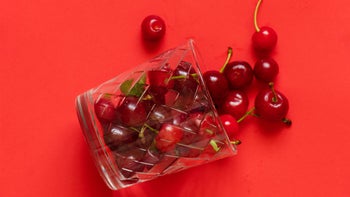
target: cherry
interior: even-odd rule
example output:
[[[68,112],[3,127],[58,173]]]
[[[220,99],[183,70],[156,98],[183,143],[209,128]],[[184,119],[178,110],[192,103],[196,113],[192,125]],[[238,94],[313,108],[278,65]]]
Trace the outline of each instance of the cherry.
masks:
[[[266,26],[259,28],[259,27],[257,23],[257,14],[262,0],[259,0],[256,6],[254,14],[254,23],[256,31],[252,36],[253,46],[256,51],[262,54],[267,54],[271,52],[275,47],[277,43],[277,35],[275,31],[270,27]]]
[[[277,75],[279,71],[279,67],[277,63],[274,59],[270,58],[268,58],[258,59],[254,67],[254,73],[256,78],[264,82],[272,82],[275,78]]]
[[[185,91],[190,90],[193,92],[196,90],[198,83],[192,75],[193,74],[195,74],[195,71],[190,63],[185,61],[181,61],[175,69],[173,74],[172,78],[174,82],[174,90],[176,90],[179,92],[187,92]]]
[[[150,15],[146,17],[145,17],[143,21],[142,20],[141,28],[142,34],[144,38],[144,39],[152,41],[160,40],[164,35],[166,30],[166,26],[164,20],[160,17],[156,15]]]
[[[152,97],[153,101],[157,104],[164,104],[165,102],[165,95],[168,91],[168,89],[173,87],[174,85],[174,81],[170,79],[172,73],[170,69],[167,69],[163,68],[165,69],[155,70],[151,70],[147,72],[148,83],[149,85],[149,90],[148,88],[149,93]]]
[[[174,84],[174,81],[172,80],[170,80],[171,75],[171,71],[165,70],[151,70],[147,72],[148,80],[149,85],[155,87],[161,87],[168,88],[172,88]]]
[[[224,96],[227,94],[228,90],[228,82],[224,75],[218,71],[212,70],[208,71],[207,71],[203,74],[203,78],[210,94],[213,100],[216,105],[220,105]]]
[[[223,104],[221,105],[220,112],[224,114],[228,114],[232,115],[235,119],[238,119],[242,117],[246,112],[248,108],[249,101],[248,97],[245,92],[238,90],[231,90],[225,98]]]
[[[174,149],[176,144],[177,143],[182,139],[183,135],[183,130],[179,127],[172,124],[166,123],[164,124],[163,124],[158,134],[155,138],[155,141],[157,149],[163,152],[166,152]]]
[[[228,114],[223,114],[219,116],[220,119],[227,134],[230,139],[235,139],[233,138],[237,135],[238,129],[238,123],[237,121],[232,115]]]
[[[223,72],[229,83],[231,89],[241,89],[247,86],[252,82],[254,74],[252,68],[248,62],[242,61],[234,61],[227,64]]]
[[[115,110],[115,108],[111,100],[111,95],[109,94],[104,94],[95,102],[94,107],[95,113],[98,119],[102,122],[109,122],[115,119],[116,115]]]
[[[263,26],[265,27],[261,27],[259,31],[257,31],[254,33],[252,38],[253,42],[253,47],[259,52],[264,53],[268,53],[272,51],[275,47],[277,43],[277,34],[271,27]]]
[[[106,145],[113,151],[118,149],[119,150],[125,149],[126,145],[134,141],[138,138],[138,132],[134,130],[124,127],[120,125],[115,124],[111,124],[109,128],[104,132],[104,140]]]
[[[117,118],[122,124],[126,126],[133,127],[141,126],[146,121],[147,117],[146,107],[144,102],[138,98],[133,96],[126,96],[122,102],[120,106],[117,107]]]
[[[272,81],[270,84],[270,88],[268,89],[261,90],[257,95],[255,99],[255,114],[262,118],[269,120],[276,121],[282,121],[288,125],[288,126],[291,125],[291,121],[286,118],[289,108],[289,104],[288,100],[283,94],[278,91],[274,90]]]
[[[122,154],[115,154],[116,162],[120,170],[124,177],[129,178],[135,174],[137,172],[142,172],[145,167],[145,165],[141,162],[146,152],[143,150],[135,147],[130,149],[126,152]]]

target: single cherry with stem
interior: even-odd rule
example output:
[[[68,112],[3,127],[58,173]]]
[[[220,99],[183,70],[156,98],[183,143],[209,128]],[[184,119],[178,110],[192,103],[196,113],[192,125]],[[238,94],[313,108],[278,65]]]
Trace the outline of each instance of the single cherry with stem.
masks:
[[[259,27],[257,21],[257,16],[260,5],[262,1],[263,0],[258,0],[258,2],[255,9],[254,16],[254,24],[256,32],[254,33],[252,38],[253,44],[254,49],[258,52],[262,54],[269,54],[275,47],[277,43],[277,34],[273,28],[267,26]]]
[[[292,121],[286,118],[289,108],[289,103],[287,98],[280,92],[275,90],[273,82],[270,82],[269,85],[270,88],[268,89],[261,90],[257,95],[255,99],[255,114],[258,116],[267,120],[276,121],[281,121],[287,125],[287,126],[291,126],[292,122]]]
[[[226,78],[223,74],[224,70],[232,55],[232,49],[233,48],[229,47],[227,57],[223,67],[219,71],[215,70],[211,70],[207,71],[203,74],[203,78],[210,94],[214,102],[217,106],[220,106],[223,101],[223,99],[226,95],[229,89],[228,82]]]

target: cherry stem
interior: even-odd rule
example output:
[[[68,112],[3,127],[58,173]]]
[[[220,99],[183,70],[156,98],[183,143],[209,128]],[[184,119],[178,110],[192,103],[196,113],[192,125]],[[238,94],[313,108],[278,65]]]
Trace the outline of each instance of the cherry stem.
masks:
[[[157,134],[159,133],[159,131],[153,128],[147,124],[144,124],[144,128],[145,127],[149,129]]]
[[[228,47],[227,56],[226,60],[224,64],[220,70],[220,71],[218,72],[223,73],[225,69],[227,64],[228,64],[232,56],[232,52],[233,54],[232,49],[231,47]]]
[[[254,15],[254,25],[257,32],[261,31],[260,30],[260,29],[257,22],[257,16],[259,8],[261,4],[262,0],[258,0],[258,1],[255,8]]]
[[[289,127],[292,125],[292,121],[289,119],[286,118],[282,119],[282,122],[285,124]]]
[[[278,100],[278,98],[276,93],[274,89],[274,83],[273,82],[269,82],[269,87],[270,87],[273,94],[274,95],[272,99],[272,102],[276,103]]]
[[[216,152],[217,152],[221,149],[220,148],[217,144],[215,140],[211,139],[210,142],[209,142],[212,147],[215,151]]]
[[[183,79],[188,77],[188,75],[179,75],[177,76],[173,76],[167,81],[178,79]],[[192,73],[194,74],[188,74],[193,77],[198,77],[198,74],[196,73]]]
[[[233,140],[235,141],[230,141],[231,144],[236,145],[240,145],[242,142],[239,140]]]
[[[253,113],[255,109],[255,107],[253,107],[253,108],[246,112],[241,118],[237,120],[237,124],[238,123],[242,122],[245,118]]]

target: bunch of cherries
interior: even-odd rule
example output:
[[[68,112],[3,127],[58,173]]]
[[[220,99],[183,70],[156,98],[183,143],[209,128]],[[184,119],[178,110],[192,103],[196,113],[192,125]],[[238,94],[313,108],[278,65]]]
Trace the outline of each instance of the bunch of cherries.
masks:
[[[257,24],[257,13],[262,0],[259,0],[256,6],[254,14],[254,23],[256,31],[252,37],[252,42],[255,54],[258,58],[253,69],[247,61],[235,61],[229,62],[232,55],[232,49],[228,48],[228,54],[226,62],[220,71],[212,70],[206,72],[203,76],[209,91],[220,114],[220,118],[230,137],[234,137],[238,129],[238,124],[249,115],[253,115],[271,121],[279,121],[284,123],[288,126],[292,125],[292,121],[286,118],[289,108],[289,103],[287,98],[280,92],[274,89],[274,81],[279,71],[279,67],[276,61],[270,56],[277,43],[277,34],[271,27],[265,26],[260,28]],[[257,80],[268,85],[259,91],[255,98],[254,107],[248,111],[249,102],[248,97],[244,91],[252,82],[254,75]]]

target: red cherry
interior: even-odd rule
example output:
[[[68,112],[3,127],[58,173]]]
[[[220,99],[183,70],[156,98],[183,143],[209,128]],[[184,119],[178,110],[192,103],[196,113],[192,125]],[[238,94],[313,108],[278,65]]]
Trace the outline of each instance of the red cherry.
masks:
[[[242,61],[234,61],[227,64],[223,72],[228,81],[231,88],[234,89],[239,89],[243,88],[247,86],[252,82],[254,74],[252,68],[248,62]]]
[[[270,89],[261,90],[258,94],[255,99],[255,114],[265,119],[275,121],[282,121],[289,125],[291,124],[291,120],[285,119],[289,109],[289,104],[288,100],[283,94],[278,91],[274,90],[273,85],[274,84],[270,83]]]
[[[279,67],[277,63],[274,59],[270,58],[265,58],[263,59],[259,59],[256,63],[254,67],[254,73],[256,78],[264,82],[272,82],[275,78],[277,75],[279,71]]]
[[[141,28],[143,37],[147,40],[154,41],[161,39],[164,35],[166,30],[166,26],[164,20],[160,17],[156,15],[149,15],[142,21]]]
[[[174,149],[177,142],[181,141],[181,140],[184,134],[183,135],[183,131],[181,128],[171,124],[166,123],[164,124],[163,124],[158,134],[155,139],[156,146],[160,151],[165,152],[169,151]]]
[[[275,47],[277,43],[277,35],[275,31],[270,27],[264,26],[265,27],[261,27],[259,31],[256,31],[253,35],[252,39],[253,43],[253,46],[258,52],[267,53],[271,52]]]
[[[115,109],[115,108],[111,100],[111,95],[107,94],[103,94],[95,103],[94,106],[95,113],[98,119],[102,122],[109,122],[116,118]]]
[[[138,98],[133,96],[126,96],[120,106],[117,107],[117,118],[123,125],[132,127],[135,126],[141,126],[146,121],[147,117],[146,107],[145,103]]]
[[[252,37],[252,41],[254,49],[258,52],[259,55],[265,56],[271,52],[275,47],[277,43],[277,35],[275,31],[270,27],[265,26],[260,28],[259,27],[257,21],[257,16],[260,5],[262,1],[263,0],[258,0],[258,1],[255,8],[254,15],[254,24],[256,32],[254,33]]]
[[[138,137],[138,132],[122,126],[115,124],[111,124],[109,128],[108,129],[104,131],[104,140],[106,145],[113,151],[117,150],[119,151],[127,149],[127,145],[132,142],[136,140]]]
[[[237,135],[238,129],[238,124],[236,120],[232,115],[228,114],[223,114],[219,116],[220,119],[227,134],[230,139],[235,139],[233,138]]]
[[[171,71],[163,70],[151,70],[147,72],[148,80],[149,85],[155,87],[159,87],[170,88],[174,85],[174,81],[172,80],[170,80],[171,75]]]
[[[220,112],[224,114],[229,114],[231,115],[238,120],[239,119],[245,114],[248,108],[249,100],[247,95],[242,91],[236,90],[232,90],[234,91],[230,91],[227,96],[226,96],[222,105],[221,104]]]
[[[227,80],[223,74],[218,71],[214,70],[210,70],[212,71],[208,71],[203,74],[203,78],[210,94],[215,104],[220,105],[220,104],[227,93],[228,89],[228,84]]]

